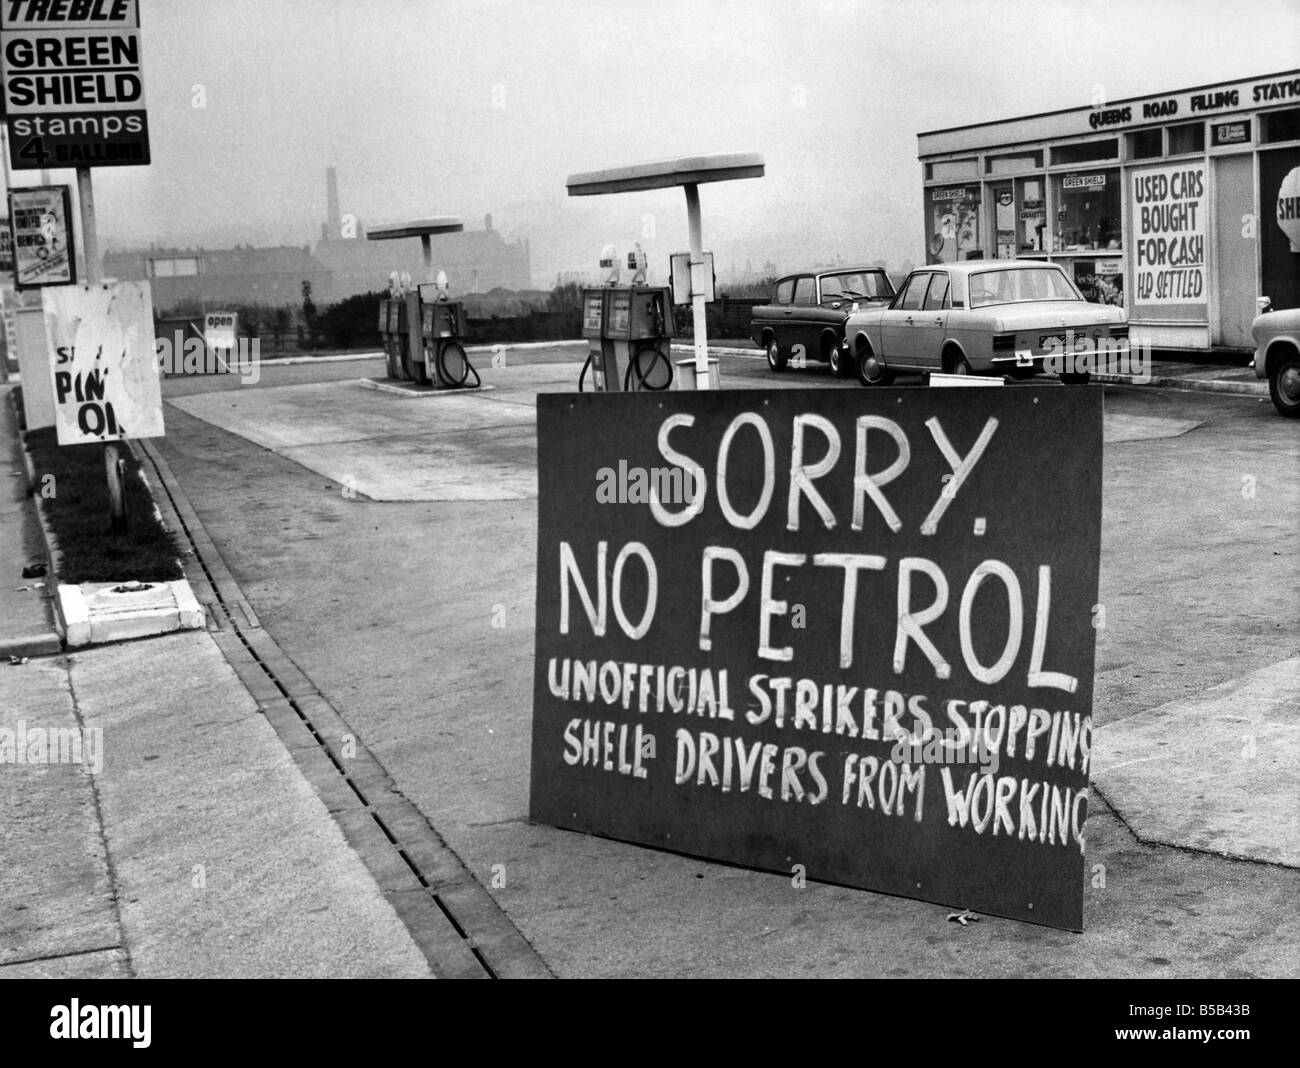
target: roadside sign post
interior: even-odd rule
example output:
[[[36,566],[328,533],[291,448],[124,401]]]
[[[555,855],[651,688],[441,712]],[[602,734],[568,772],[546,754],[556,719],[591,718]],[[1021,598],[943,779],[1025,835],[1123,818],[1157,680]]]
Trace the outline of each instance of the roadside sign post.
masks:
[[[99,254],[91,172],[89,167],[81,166],[76,169],[81,227],[85,283],[89,286],[99,285],[102,280],[102,266]],[[108,441],[105,447],[105,465],[110,504],[110,529],[115,534],[127,533],[129,526],[125,503],[124,469],[125,463],[116,441]]]
[[[681,185],[685,191],[689,233],[695,388],[702,391],[711,388],[707,347],[706,296],[708,288],[703,245],[698,185],[705,182],[762,177],[766,171],[763,156],[751,153],[730,153],[688,157],[639,164],[621,168],[571,175],[566,183],[570,197],[646,190]]]
[[[58,423],[60,444],[87,436],[104,441],[112,531],[126,530],[123,462],[117,442],[129,428],[137,437],[162,434],[160,399],[138,381],[143,310],[151,305],[144,294],[122,292],[134,318],[125,332],[117,316],[125,314],[92,293],[103,284],[90,167],[149,164],[150,160],[140,43],[138,0],[116,0],[111,4],[8,3],[0,7],[0,85],[7,136],[6,165],[16,170],[76,169],[84,269],[84,290],[75,297],[45,295],[48,327],[66,344],[57,347],[60,366],[79,363],[75,345],[66,342],[83,336],[111,340],[106,359],[116,362],[118,374],[109,387],[109,365],[85,373],[95,392],[83,394],[81,374],[77,375],[73,394],[79,406],[78,426],[70,429],[65,418]],[[124,376],[129,388],[117,403],[133,412],[130,421],[119,423],[103,392],[115,390]],[[72,372],[56,369],[51,360],[58,412],[62,417]],[[49,323],[49,308],[94,309],[92,319]],[[146,340],[152,337],[152,323],[148,321]],[[71,273],[73,253],[67,249]]]

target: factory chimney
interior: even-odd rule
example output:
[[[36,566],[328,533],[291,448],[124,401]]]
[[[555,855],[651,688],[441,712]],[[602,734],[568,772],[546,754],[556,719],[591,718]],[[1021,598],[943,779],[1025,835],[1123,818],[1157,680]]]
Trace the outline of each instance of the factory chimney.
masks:
[[[339,240],[342,235],[341,217],[339,207],[336,168],[330,165],[326,171],[327,185],[327,231],[329,240]]]

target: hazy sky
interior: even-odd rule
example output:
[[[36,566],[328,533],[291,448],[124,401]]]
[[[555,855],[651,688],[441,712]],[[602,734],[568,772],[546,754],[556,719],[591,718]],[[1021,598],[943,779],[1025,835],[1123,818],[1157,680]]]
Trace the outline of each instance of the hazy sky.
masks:
[[[773,259],[782,270],[841,256],[850,261],[924,259],[917,132],[1091,103],[1098,84],[1110,100],[1294,68],[1300,49],[1300,5],[1293,0],[984,0],[653,0],[141,0],[142,44],[153,165],[95,169],[101,240],[118,247],[158,241],[315,244],[325,213],[325,166],[338,167],[342,209],[370,224],[428,214],[460,214],[475,229],[488,211],[505,237],[532,239],[534,284],[551,285],[558,270],[592,270],[606,240],[626,249],[652,224],[655,237],[642,240],[654,268],[687,242],[681,190],[571,200],[564,189],[568,174],[669,156],[722,151],[761,152],[768,163],[766,178],[702,187],[704,235],[721,272]],[[198,85],[207,106],[194,107]]]

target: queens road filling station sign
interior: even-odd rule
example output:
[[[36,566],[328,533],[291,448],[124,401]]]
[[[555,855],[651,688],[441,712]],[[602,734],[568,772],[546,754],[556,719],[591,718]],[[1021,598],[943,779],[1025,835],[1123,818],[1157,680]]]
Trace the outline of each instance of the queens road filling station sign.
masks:
[[[149,164],[148,116],[145,109],[137,0],[0,0],[0,80],[13,169]]]
[[[975,406],[963,390],[880,389],[868,393],[738,392],[539,396],[539,540],[530,816],[556,826],[699,856],[1079,930],[1082,916],[1101,505],[1102,411],[1097,389],[986,391]]]

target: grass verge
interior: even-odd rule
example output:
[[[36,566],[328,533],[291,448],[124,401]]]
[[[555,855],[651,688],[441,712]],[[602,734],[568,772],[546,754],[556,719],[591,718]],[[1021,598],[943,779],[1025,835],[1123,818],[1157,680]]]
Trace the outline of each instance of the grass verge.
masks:
[[[58,543],[60,583],[131,581],[158,582],[183,578],[175,536],[165,528],[154,513],[154,503],[135,456],[125,447],[118,449],[125,461],[125,500],[129,529],[124,535],[111,533],[110,508],[103,444],[59,446],[53,426],[27,432],[24,440],[38,478],[32,494],[41,496],[46,518]]]

